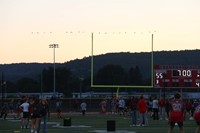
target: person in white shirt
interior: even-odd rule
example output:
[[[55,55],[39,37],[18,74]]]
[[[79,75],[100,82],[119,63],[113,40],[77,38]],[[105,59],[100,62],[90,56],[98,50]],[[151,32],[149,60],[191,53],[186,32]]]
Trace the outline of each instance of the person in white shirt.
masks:
[[[21,122],[21,129],[26,128],[28,128],[28,124],[29,114],[29,104],[27,99],[25,102],[20,105],[20,109],[22,110],[23,114],[23,116]]]
[[[124,114],[125,106],[125,101],[122,96],[119,101],[119,114],[122,115],[126,115]]]
[[[153,107],[153,120],[158,120],[159,118],[158,119],[159,106],[157,97],[155,97],[152,103],[153,103],[152,109]]]
[[[86,108],[87,110],[87,105],[85,101],[83,101],[80,106],[81,107],[82,115],[85,116]]]

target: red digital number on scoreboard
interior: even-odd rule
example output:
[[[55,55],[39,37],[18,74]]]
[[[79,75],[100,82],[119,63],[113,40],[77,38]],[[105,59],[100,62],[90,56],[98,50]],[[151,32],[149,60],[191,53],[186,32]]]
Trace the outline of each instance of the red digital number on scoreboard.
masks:
[[[200,66],[176,65],[155,65],[154,68],[154,87],[172,87],[170,88],[177,87],[200,87]]]

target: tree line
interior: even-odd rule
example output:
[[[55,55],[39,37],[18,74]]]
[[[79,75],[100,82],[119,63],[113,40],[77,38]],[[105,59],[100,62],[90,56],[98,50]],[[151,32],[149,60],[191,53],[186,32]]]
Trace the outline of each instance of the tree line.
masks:
[[[97,73],[95,73],[93,78],[94,80],[94,84],[103,85],[150,85],[150,79],[144,79],[138,66],[134,67],[132,67],[128,70],[125,70],[122,66],[118,65],[111,64],[107,65],[106,65],[100,69],[99,69]],[[19,92],[26,93],[31,93],[49,92],[53,92],[54,74],[53,70],[54,71],[53,67],[47,67],[49,68],[44,68],[40,74],[38,74],[37,78],[24,77],[18,80],[14,83],[9,81],[6,84],[6,92],[9,93],[15,93]],[[112,89],[108,88],[100,89],[96,88],[92,88],[90,87],[91,83],[91,78],[90,76],[86,77],[75,76],[71,71],[72,70],[65,68],[67,67],[57,67],[55,70],[55,78],[56,92],[64,93],[66,97],[70,97],[73,92],[77,92],[82,91],[82,92],[93,91],[109,91]]]

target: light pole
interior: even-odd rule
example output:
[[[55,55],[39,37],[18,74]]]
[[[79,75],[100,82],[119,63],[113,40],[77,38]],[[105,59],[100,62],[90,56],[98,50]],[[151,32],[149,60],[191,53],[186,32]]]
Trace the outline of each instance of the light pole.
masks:
[[[43,98],[43,72],[41,72],[40,81],[40,88],[41,90],[40,89],[41,93],[41,98]]]
[[[0,82],[1,86],[2,100],[1,98],[2,102],[1,100],[2,103],[2,107],[4,103],[4,98],[6,98],[6,82],[4,80],[4,73],[2,71],[1,76],[1,84]]]
[[[57,44],[51,44],[50,43],[49,48],[53,48],[53,60],[54,68],[53,72],[54,70],[53,79],[53,95],[55,96],[56,89],[55,78],[55,48],[58,48],[60,46]]]

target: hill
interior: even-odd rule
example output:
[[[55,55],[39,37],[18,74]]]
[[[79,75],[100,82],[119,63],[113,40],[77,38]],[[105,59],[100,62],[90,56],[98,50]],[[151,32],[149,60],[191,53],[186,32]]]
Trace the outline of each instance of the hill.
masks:
[[[137,66],[140,68],[142,73],[144,77],[148,78],[150,74],[151,58],[151,53],[149,52],[135,53],[126,52],[123,52],[119,53],[110,53],[99,55],[97,55],[93,57],[94,65],[94,72],[97,72],[99,69],[108,64],[115,64],[120,65],[126,69]],[[4,73],[5,80],[15,82],[19,79],[24,77],[37,78],[37,77],[41,72],[44,68],[53,67],[53,63],[19,63],[17,64],[1,64],[0,67],[0,72]],[[184,50],[180,51],[158,51],[154,52],[153,56],[154,58],[154,64],[171,65],[199,65],[200,63],[199,61],[200,57],[200,50]],[[86,58],[73,60],[63,63],[58,63],[57,62],[56,67],[66,67],[72,71],[76,76],[82,77],[86,77],[90,76],[91,68],[91,57],[84,57]]]

